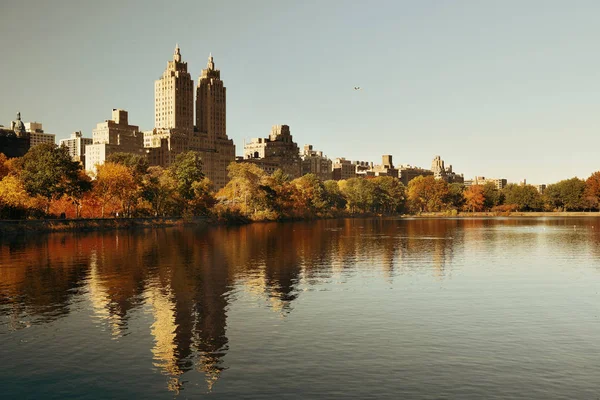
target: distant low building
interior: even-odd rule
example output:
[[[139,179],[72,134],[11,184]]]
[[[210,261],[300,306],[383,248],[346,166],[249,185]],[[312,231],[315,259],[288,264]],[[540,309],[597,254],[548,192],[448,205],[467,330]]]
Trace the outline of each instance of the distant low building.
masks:
[[[268,138],[255,138],[244,145],[244,161],[250,161],[261,167],[266,171],[271,170],[274,165],[294,179],[302,175],[302,162],[299,152],[298,145],[294,142],[288,125],[276,125],[272,127],[271,132]]]
[[[30,138],[30,147],[34,147],[38,145],[43,143],[56,144],[56,134],[51,134],[45,133],[42,126],[42,123],[36,122],[29,122],[24,124],[26,130],[29,134]]]
[[[502,189],[507,185],[507,181],[506,179],[498,178],[486,178],[482,176],[477,176],[479,177],[476,177],[472,180],[465,180],[464,183],[465,187],[467,187],[477,185],[484,185],[488,183],[491,183],[495,185],[497,189],[501,190]]]
[[[302,160],[302,175],[313,174],[320,178],[323,181],[332,179],[332,161],[324,155],[322,151],[314,151],[312,145],[305,145],[301,156]]]
[[[431,171],[433,172],[435,179],[441,179],[449,183],[464,183],[464,176],[461,174],[456,174],[453,170],[452,165],[445,166],[444,159],[443,161],[439,155],[435,156],[432,162]]]
[[[536,184],[538,185],[534,185],[534,186],[540,194],[544,194],[547,187],[547,185],[545,184]]]
[[[96,165],[102,165],[111,154],[119,152],[129,153],[133,154],[146,155],[146,151],[144,148],[144,138],[143,133],[139,131],[139,127],[128,123],[128,115],[127,111],[119,109],[112,109],[112,120],[108,120],[97,124],[97,126],[93,131],[93,144],[86,145],[85,152],[85,170],[92,172],[96,172]]]
[[[389,176],[397,178],[399,177],[399,173],[398,169],[394,167],[392,159],[392,155],[382,155],[382,164],[372,166],[372,170],[376,176]]]
[[[0,126],[0,152],[9,158],[21,157],[26,154],[30,147],[30,139],[29,134],[26,130],[24,124],[21,120],[20,113],[17,113],[17,119],[11,122],[10,129]]]
[[[60,139],[60,145],[68,148],[70,154],[73,160],[79,162],[85,166],[85,154],[86,146],[93,144],[93,139],[83,137],[82,131],[78,131],[72,133],[69,139]]]
[[[409,182],[413,179],[419,176],[434,176],[433,171],[409,165],[402,165],[398,167],[399,173],[399,178],[402,183],[406,186],[408,186]]]
[[[332,173],[332,179],[337,180],[345,180],[356,177],[357,165],[349,160],[343,158],[338,158],[334,159],[332,166],[333,170]]]

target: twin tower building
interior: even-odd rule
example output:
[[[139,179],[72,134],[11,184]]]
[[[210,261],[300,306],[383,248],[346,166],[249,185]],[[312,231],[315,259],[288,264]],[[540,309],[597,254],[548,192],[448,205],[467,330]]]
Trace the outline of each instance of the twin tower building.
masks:
[[[216,189],[224,187],[228,181],[227,166],[235,160],[235,147],[233,141],[228,138],[226,131],[226,89],[220,77],[220,71],[215,68],[212,56],[209,56],[207,68],[202,70],[197,87],[194,87],[193,81],[187,68],[187,63],[182,61],[180,49],[176,46],[172,61],[169,61],[166,69],[162,75],[155,83],[155,117],[154,130],[141,132],[138,126],[129,124],[127,111],[113,108],[113,118],[98,124],[93,131],[93,143],[85,146],[85,162],[86,170],[95,171],[97,165],[101,165],[111,153],[122,152],[140,154],[148,157],[149,164],[167,167],[174,161],[177,155],[190,150],[200,152],[203,163],[203,172],[213,183]]]
[[[227,166],[235,160],[235,146],[232,140],[228,138],[226,131],[226,89],[220,76],[220,71],[215,69],[213,57],[209,56],[207,68],[202,71],[196,88],[194,88],[193,81],[187,68],[187,63],[182,61],[179,45],[175,47],[173,61],[169,61],[166,69],[160,78],[155,83],[155,128],[149,132],[144,132],[144,147],[157,149],[149,154],[151,164],[162,165],[171,165],[176,155],[186,151],[193,150],[202,153],[203,167],[204,173],[214,184],[216,188],[221,188],[228,182]],[[194,93],[196,100],[194,108]]]

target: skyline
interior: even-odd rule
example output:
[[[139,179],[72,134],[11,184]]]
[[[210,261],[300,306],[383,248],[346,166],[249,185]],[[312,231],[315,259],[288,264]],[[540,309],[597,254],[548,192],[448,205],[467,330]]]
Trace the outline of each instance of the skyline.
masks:
[[[600,168],[593,147],[600,145],[598,107],[600,56],[591,51],[595,34],[600,33],[594,19],[600,5],[582,1],[575,10],[559,2],[533,2],[523,5],[513,1],[491,6],[469,1],[446,3],[377,2],[377,7],[363,5],[350,8],[342,2],[292,4],[269,1],[234,6],[234,1],[222,5],[181,2],[177,9],[190,11],[170,18],[167,4],[141,2],[82,4],[64,0],[47,4],[36,0],[2,5],[0,47],[8,58],[0,85],[5,95],[0,100],[0,124],[7,125],[20,110],[25,121],[43,122],[45,132],[57,134],[57,141],[80,129],[88,138],[96,124],[110,118],[111,108],[129,110],[130,120],[144,131],[153,128],[153,86],[178,43],[195,85],[210,52],[228,89],[228,134],[234,141],[240,156],[245,140],[266,135],[273,124],[288,124],[299,147],[309,143],[329,157],[378,162],[383,154],[392,154],[395,162],[428,168],[437,154],[468,180],[475,175],[507,179],[512,182],[550,183],[576,176],[584,179]]]

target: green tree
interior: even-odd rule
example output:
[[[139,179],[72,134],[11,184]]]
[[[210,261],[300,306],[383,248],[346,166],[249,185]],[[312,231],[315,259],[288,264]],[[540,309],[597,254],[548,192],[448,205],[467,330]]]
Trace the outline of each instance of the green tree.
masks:
[[[64,195],[75,196],[85,188],[80,181],[82,176],[80,173],[82,169],[81,165],[71,159],[67,148],[63,147],[59,147],[53,144],[41,144],[32,148],[20,159],[18,159],[16,166],[21,180],[27,192],[32,196],[40,196],[46,199],[46,214],[49,210],[50,202],[59,198]]]
[[[173,197],[177,187],[177,185],[173,177],[161,167],[158,166],[148,167],[148,172],[144,175],[142,184],[143,190],[142,194],[144,199],[150,202],[154,216],[172,215],[181,212],[176,207]]]
[[[375,186],[375,202],[374,206],[377,211],[386,214],[395,214],[401,212],[404,206],[406,198],[406,193],[405,188],[401,181],[397,178],[389,176],[381,176],[373,179]]]
[[[504,200],[503,194],[497,187],[493,182],[487,182],[483,187],[484,203],[484,207],[486,210],[490,210],[495,207],[502,204]]]
[[[369,212],[373,211],[375,203],[375,196],[376,186],[372,179],[358,178],[351,178],[344,181],[340,181],[340,189],[347,201],[347,205],[351,213],[362,212]]]
[[[337,181],[333,180],[328,180],[323,183],[325,191],[325,195],[328,207],[333,210],[344,210],[346,206],[347,202],[342,193],[339,186]]]
[[[464,184],[460,183],[452,183],[448,185],[448,195],[447,197],[448,205],[454,209],[458,210],[462,209],[465,201],[463,194],[465,190]]]
[[[195,194],[193,187],[194,182],[198,182],[205,178],[202,169],[203,165],[200,153],[195,151],[189,151],[177,155],[174,162],[169,168],[169,172],[176,182],[177,186],[177,192],[182,199],[188,201],[193,199]]]
[[[295,179],[290,183],[294,189],[292,193],[293,207],[297,214],[305,216],[315,216],[326,210],[327,202],[327,198],[325,194],[325,189],[322,181],[315,174],[307,174],[303,176]]]
[[[584,192],[586,188],[586,182],[575,177],[570,179],[560,181],[547,187],[544,196],[546,201],[552,208],[560,210],[569,211],[583,209],[584,207]]]
[[[513,205],[520,211],[537,211],[542,209],[543,203],[541,196],[537,189],[531,185],[526,185],[508,184],[502,191],[505,199],[504,204],[509,205]]]
[[[133,173],[133,174],[136,179],[141,179],[147,173],[149,166],[148,159],[144,155],[129,153],[121,152],[117,152],[112,154],[107,157],[106,161],[127,166]]]

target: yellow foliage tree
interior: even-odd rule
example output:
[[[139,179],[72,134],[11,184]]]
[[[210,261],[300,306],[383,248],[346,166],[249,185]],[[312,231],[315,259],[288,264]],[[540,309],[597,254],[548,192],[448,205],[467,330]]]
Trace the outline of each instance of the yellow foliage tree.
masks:
[[[105,215],[105,208],[108,203],[115,200],[121,201],[121,212],[131,201],[131,197],[136,194],[137,184],[130,169],[125,165],[107,162],[98,167],[93,191],[99,202],[101,209],[101,213],[102,219]]]

